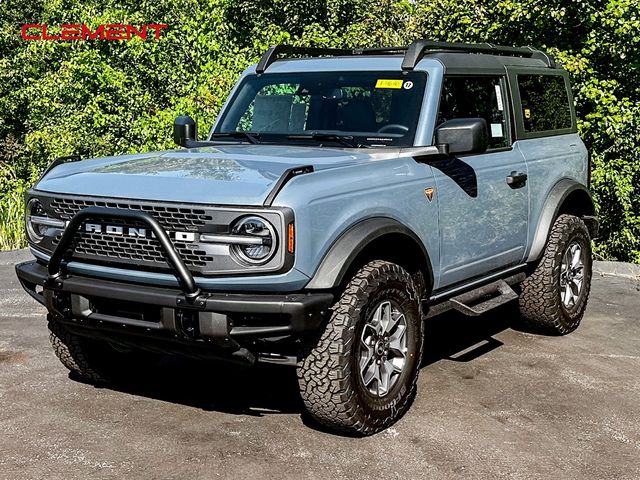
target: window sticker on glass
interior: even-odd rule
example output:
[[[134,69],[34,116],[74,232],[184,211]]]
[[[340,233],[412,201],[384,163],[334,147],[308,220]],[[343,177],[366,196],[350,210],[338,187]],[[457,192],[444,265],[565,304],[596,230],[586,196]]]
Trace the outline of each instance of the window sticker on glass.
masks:
[[[503,111],[503,102],[502,97],[501,88],[499,84],[495,84],[495,90],[497,103],[497,107],[499,111]]]
[[[401,89],[403,86],[403,80],[399,79],[378,79],[376,83],[375,88],[386,89]]]
[[[491,126],[491,136],[494,138],[499,138],[503,137],[503,128],[501,123],[492,123]]]
[[[524,118],[526,119],[530,119],[531,117],[531,112],[529,108],[524,108]]]

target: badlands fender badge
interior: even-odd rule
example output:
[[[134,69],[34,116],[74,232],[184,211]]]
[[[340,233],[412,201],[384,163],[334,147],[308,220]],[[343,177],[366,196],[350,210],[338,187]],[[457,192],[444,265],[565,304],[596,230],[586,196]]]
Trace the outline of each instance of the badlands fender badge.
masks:
[[[424,193],[429,202],[431,202],[432,201],[435,190],[434,188],[430,187],[424,189]]]

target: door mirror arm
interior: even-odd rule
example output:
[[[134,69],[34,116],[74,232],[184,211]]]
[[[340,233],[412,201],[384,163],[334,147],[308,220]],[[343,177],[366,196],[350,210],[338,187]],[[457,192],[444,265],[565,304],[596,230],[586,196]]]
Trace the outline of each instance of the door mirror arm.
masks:
[[[450,147],[448,143],[440,143],[436,144],[437,151],[442,155],[449,156],[450,152]]]

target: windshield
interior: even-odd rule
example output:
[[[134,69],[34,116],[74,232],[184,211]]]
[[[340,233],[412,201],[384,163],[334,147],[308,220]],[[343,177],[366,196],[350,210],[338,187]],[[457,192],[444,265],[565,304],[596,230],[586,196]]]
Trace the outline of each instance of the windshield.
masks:
[[[261,143],[291,143],[328,144],[348,147],[387,146],[412,146],[426,82],[426,74],[422,72],[396,72],[307,72],[301,73],[252,75],[245,78],[233,98],[230,105],[218,123],[213,136],[219,138],[231,133],[234,139],[255,140]]]

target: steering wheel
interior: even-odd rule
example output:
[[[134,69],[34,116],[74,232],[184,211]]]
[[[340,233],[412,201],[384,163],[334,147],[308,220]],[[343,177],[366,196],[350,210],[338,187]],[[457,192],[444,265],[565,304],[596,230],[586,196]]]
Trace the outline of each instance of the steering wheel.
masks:
[[[403,134],[408,132],[410,130],[407,126],[399,124],[389,124],[382,127],[378,130],[378,133],[393,133],[394,129],[396,132],[394,133],[399,133]]]

